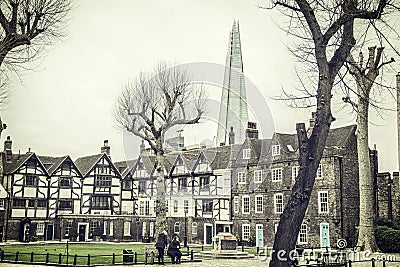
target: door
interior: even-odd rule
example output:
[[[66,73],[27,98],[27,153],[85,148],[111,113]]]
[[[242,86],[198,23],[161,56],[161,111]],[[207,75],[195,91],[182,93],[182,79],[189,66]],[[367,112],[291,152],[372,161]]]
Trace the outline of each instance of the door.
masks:
[[[85,241],[86,227],[86,225],[79,225],[79,241]]]
[[[49,224],[47,227],[46,240],[53,240],[53,225]]]
[[[263,244],[263,225],[261,224],[257,224],[256,227],[256,247],[261,247],[265,246]]]
[[[321,223],[320,226],[320,231],[321,247],[323,248],[330,247],[329,229],[329,224],[327,223]]]
[[[211,245],[212,243],[212,233],[213,228],[211,224],[205,224],[205,238],[204,240],[206,245]]]

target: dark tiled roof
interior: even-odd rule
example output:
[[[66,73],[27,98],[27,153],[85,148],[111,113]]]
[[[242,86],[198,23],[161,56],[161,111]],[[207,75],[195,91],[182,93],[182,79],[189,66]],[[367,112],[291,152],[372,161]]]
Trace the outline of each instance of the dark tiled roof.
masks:
[[[358,126],[354,125],[344,126],[346,127],[335,128],[330,130],[326,143],[325,147],[340,147],[338,148],[344,147],[347,143],[351,135],[355,135],[356,127]]]
[[[69,158],[69,156],[58,157],[42,156],[38,156],[39,160],[44,164],[49,175],[52,175],[67,158]],[[49,167],[45,166],[49,164],[51,164],[51,166]]]
[[[121,174],[122,178],[125,178],[132,169],[136,167],[137,160],[136,159],[134,160],[130,160],[117,162],[113,163],[115,167],[116,167],[119,171],[122,166],[124,169]]]
[[[34,155],[34,153],[33,153],[29,152],[31,153],[21,154],[22,155],[17,154],[13,154],[10,160],[5,163],[4,168],[4,173],[6,174],[10,174],[18,170],[30,157]]]
[[[87,156],[79,158],[75,161],[75,164],[76,166],[83,176],[85,176],[91,171],[94,166],[101,158],[104,154],[97,154],[95,155]]]

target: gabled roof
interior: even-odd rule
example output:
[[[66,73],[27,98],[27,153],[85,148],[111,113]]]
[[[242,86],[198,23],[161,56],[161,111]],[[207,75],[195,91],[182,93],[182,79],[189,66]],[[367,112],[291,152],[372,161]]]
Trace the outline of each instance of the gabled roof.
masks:
[[[345,147],[349,139],[352,135],[355,135],[355,133],[357,126],[355,125],[348,125],[350,126],[346,126],[338,128],[331,129],[328,136],[325,147]]]
[[[113,168],[118,175],[120,175],[119,171],[112,162],[109,156],[105,153],[101,153],[101,154],[92,155],[79,158],[74,162],[76,166],[84,178],[86,176],[103,157],[105,157],[109,163],[111,168]]]
[[[124,169],[121,174],[122,178],[125,178],[129,173],[131,171],[136,167],[138,160],[139,159],[134,159],[136,160],[131,160],[116,162],[113,163],[115,167],[116,167],[119,171],[120,167],[124,167]]]
[[[82,176],[81,172],[70,157],[71,156],[66,155],[66,156],[59,157],[43,156],[38,156],[39,160],[44,164],[49,175],[53,175],[56,170],[60,168],[63,163],[67,161],[70,161],[72,165],[78,172],[78,174]],[[46,167],[46,165],[50,165],[51,163],[51,166],[50,167]]]
[[[10,161],[5,162],[4,169],[4,173],[6,174],[10,174],[15,172],[22,166],[30,159],[33,158],[37,159],[40,166],[44,171],[45,174],[48,174],[46,169],[43,164],[38,157],[34,152],[30,152],[21,155],[17,154],[13,154]]]

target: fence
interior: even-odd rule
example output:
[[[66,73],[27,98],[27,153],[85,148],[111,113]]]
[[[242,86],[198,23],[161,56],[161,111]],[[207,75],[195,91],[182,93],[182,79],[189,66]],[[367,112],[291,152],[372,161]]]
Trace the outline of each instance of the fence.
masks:
[[[0,262],[19,263],[53,264],[67,266],[84,266],[107,265],[111,265],[127,263],[132,264],[141,264],[150,265],[155,264],[157,257],[156,253],[153,251],[147,251],[143,253],[139,253],[129,250],[124,250],[123,254],[97,255],[79,255],[75,254],[73,255],[58,253],[60,254],[55,254],[47,253],[43,254],[39,253],[27,253],[23,252],[7,253],[4,252],[0,253]],[[201,261],[194,259],[194,250],[182,252],[182,262],[188,262]],[[168,257],[165,257],[165,262],[168,262]]]

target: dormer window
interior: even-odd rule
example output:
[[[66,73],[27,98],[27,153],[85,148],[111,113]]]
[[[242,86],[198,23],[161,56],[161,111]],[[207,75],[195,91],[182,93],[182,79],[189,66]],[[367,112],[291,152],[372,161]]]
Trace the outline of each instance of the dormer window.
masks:
[[[182,166],[183,165],[183,161],[181,157],[178,157],[176,162],[176,166]]]
[[[249,149],[243,149],[243,159],[250,159],[251,155],[251,150]]]
[[[280,145],[273,145],[272,148],[272,156],[276,156],[280,155]]]

